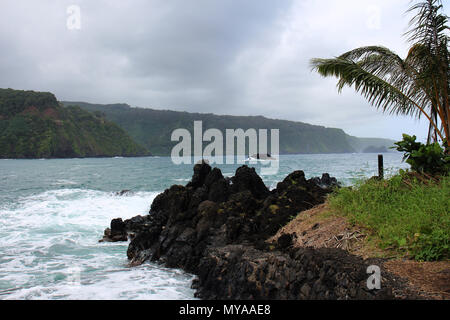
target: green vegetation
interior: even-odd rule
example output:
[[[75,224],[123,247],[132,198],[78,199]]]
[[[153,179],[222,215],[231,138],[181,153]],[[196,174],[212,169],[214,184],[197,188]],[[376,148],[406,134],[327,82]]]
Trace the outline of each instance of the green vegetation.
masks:
[[[60,106],[54,95],[50,93],[7,89],[0,89],[0,158],[55,158],[78,157],[113,156],[131,156],[144,155],[148,152],[142,147],[138,145],[118,126],[105,120],[101,114],[92,114],[78,107],[72,107],[64,108]]]
[[[360,93],[374,106],[386,112],[420,117],[424,116],[428,119],[430,128],[428,142],[441,140],[446,142],[450,147],[450,111],[449,104],[450,82],[450,52],[448,47],[449,37],[448,17],[441,13],[443,7],[441,0],[426,0],[413,5],[408,12],[417,12],[410,23],[411,28],[406,34],[412,45],[406,58],[403,59],[387,48],[380,46],[370,46],[358,48],[345,53],[336,58],[330,59],[315,59],[311,61],[312,67],[325,77],[334,76],[339,79],[337,86],[340,92],[345,86],[353,87]]]
[[[385,181],[378,181],[374,179],[361,183],[354,188],[339,189],[330,199],[330,204],[334,210],[349,217],[353,222],[365,225],[383,248],[390,248],[399,253],[407,253],[419,260],[449,259],[450,230],[450,180],[448,176],[450,143],[450,114],[449,103],[450,81],[450,54],[448,46],[449,36],[448,17],[442,13],[443,6],[441,0],[426,0],[414,4],[407,12],[416,12],[410,23],[411,28],[406,34],[412,45],[405,60],[384,46],[370,46],[358,48],[331,59],[312,59],[312,68],[325,77],[334,76],[339,79],[337,86],[340,93],[345,86],[352,87],[361,94],[374,106],[384,112],[428,118],[429,128],[427,146],[415,141],[417,137],[404,135],[404,140],[396,143],[397,150],[405,153],[405,158],[415,172],[407,173],[403,172]],[[442,174],[440,178],[431,178],[428,174]],[[440,148],[439,139],[446,147]]]
[[[380,181],[373,179],[359,183],[356,187],[338,189],[329,199],[330,206],[335,213],[346,216],[350,221],[367,228],[371,235],[371,240],[384,249],[390,249],[397,255],[407,255],[416,259],[428,261],[450,259],[450,177],[444,175],[438,180],[434,178],[427,178],[415,173],[401,171],[399,175],[395,176],[388,180]]]
[[[398,151],[405,152],[404,159],[407,163],[411,165],[411,169],[417,172],[432,174],[447,174],[450,170],[450,156],[437,142],[425,145],[419,142],[416,142],[416,136],[411,136],[404,134],[403,136],[403,140],[395,143]]]
[[[337,153],[360,152],[370,145],[389,147],[393,146],[394,141],[386,139],[368,138],[358,138],[347,135],[343,130],[312,125],[305,123],[270,119],[260,116],[231,116],[170,111],[166,110],[158,110],[143,108],[132,108],[125,104],[102,105],[79,102],[63,102],[64,105],[78,105],[82,108],[91,112],[99,112],[105,115],[108,120],[118,124],[122,128],[137,142],[146,147],[152,154],[164,156],[169,155],[173,147],[178,142],[171,142],[171,133],[178,128],[187,128],[192,134],[194,121],[198,120],[202,121],[204,131],[211,128],[216,128],[222,131],[225,138],[225,129],[236,129],[240,128],[246,130],[250,128],[261,129],[280,129],[280,153],[285,154]],[[270,134],[267,140],[270,141]]]

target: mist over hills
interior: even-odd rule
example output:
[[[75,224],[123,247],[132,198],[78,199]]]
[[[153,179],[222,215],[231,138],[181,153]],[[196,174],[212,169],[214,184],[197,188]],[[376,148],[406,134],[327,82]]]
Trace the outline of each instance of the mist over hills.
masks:
[[[171,150],[177,142],[171,142],[171,134],[175,129],[184,128],[192,132],[194,121],[202,121],[203,131],[212,128],[217,128],[224,133],[226,129],[241,129],[246,130],[250,128],[259,129],[280,129],[280,154],[287,154],[349,153],[362,152],[369,150],[386,150],[393,145],[394,140],[378,138],[359,138],[348,135],[342,129],[330,128],[299,122],[271,119],[261,116],[241,116],[219,115],[207,113],[194,113],[144,108],[135,108],[125,104],[95,104],[83,102],[63,101],[64,106],[76,105],[87,111],[100,113],[109,121],[116,123],[122,128],[138,143],[147,148],[152,155],[166,156],[170,154]]]

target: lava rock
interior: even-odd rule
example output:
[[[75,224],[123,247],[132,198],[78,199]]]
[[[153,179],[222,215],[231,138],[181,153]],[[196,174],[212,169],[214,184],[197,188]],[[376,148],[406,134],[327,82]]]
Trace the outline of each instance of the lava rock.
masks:
[[[211,171],[211,167],[209,165],[206,161],[202,160],[201,163],[196,164],[194,167],[194,174],[190,183],[189,186],[192,186],[194,189],[199,187],[203,185],[205,181],[206,178]]]
[[[116,196],[127,196],[135,194],[130,190],[126,189],[125,189],[123,190],[122,190],[118,192],[115,193]]]
[[[247,166],[243,166],[238,168],[236,172],[234,177],[231,178],[232,184],[231,189],[232,193],[236,193],[248,190],[250,191],[253,197],[257,199],[263,199],[267,197],[270,193],[268,189],[265,185],[261,178],[256,174],[255,168],[251,168]]]
[[[110,224],[111,228],[111,233],[112,235],[116,235],[126,233],[126,226],[125,224],[121,218],[116,218],[118,219],[113,219]]]
[[[107,228],[104,233],[103,239],[99,240],[101,242],[113,242],[126,241],[128,240],[128,236],[125,223],[123,222],[121,218],[116,218],[118,219],[113,219],[110,224],[110,228]]]
[[[280,236],[277,241],[278,247],[282,250],[286,249],[292,246],[293,244],[294,235],[292,234],[284,234]]]
[[[340,186],[336,178],[332,177],[327,173],[324,173],[321,178],[318,177],[312,178],[312,181],[318,186],[323,189],[329,189],[331,188],[340,187]]]
[[[208,299],[360,299],[393,298],[389,290],[367,291],[366,282],[368,276],[365,272],[368,262],[339,249],[292,248],[294,234],[281,236],[275,246],[268,244],[267,240],[299,213],[323,202],[337,182],[328,175],[307,180],[303,171],[295,171],[278,184],[276,189],[269,191],[254,169],[247,166],[239,167],[232,179],[224,178],[219,169],[211,167],[203,161],[194,166],[192,180],[185,186],[174,185],[157,196],[152,203],[149,215],[136,217],[127,220],[113,219],[107,235],[123,235],[131,232],[135,235],[128,246],[127,255],[131,265],[135,266],[148,260],[159,261],[168,267],[179,268],[198,276],[195,285],[198,297]],[[395,285],[390,279],[388,273],[384,273],[386,289]]]

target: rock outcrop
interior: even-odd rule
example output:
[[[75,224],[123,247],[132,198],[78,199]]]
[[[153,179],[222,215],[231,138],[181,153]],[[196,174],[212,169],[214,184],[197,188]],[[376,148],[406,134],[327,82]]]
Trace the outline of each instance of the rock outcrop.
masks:
[[[185,186],[174,185],[157,196],[152,203],[149,215],[136,217],[125,221],[113,220],[110,232],[111,236],[129,234],[132,239],[126,252],[131,266],[138,265],[147,260],[159,261],[170,267],[183,269],[199,276],[194,284],[198,297],[208,299],[367,299],[392,297],[387,282],[384,290],[369,291],[366,286],[368,262],[337,249],[292,249],[292,237],[287,236],[275,243],[268,243],[268,239],[299,213],[321,203],[337,184],[336,180],[325,175],[321,178],[306,179],[303,171],[296,171],[290,174],[271,191],[265,185],[254,169],[246,166],[239,167],[231,179],[224,178],[220,170],[205,163],[195,165],[192,180]]]
[[[366,272],[366,263],[361,258],[350,255],[342,250],[327,248],[318,249],[306,248],[284,251],[262,251],[248,246],[238,245],[229,245],[210,250],[200,262],[198,278],[194,283],[198,297],[210,299],[257,300],[274,299],[280,300],[317,299],[340,300],[355,299],[359,300],[392,298],[392,279],[384,279],[381,290],[372,291],[368,290],[366,282],[369,275]]]

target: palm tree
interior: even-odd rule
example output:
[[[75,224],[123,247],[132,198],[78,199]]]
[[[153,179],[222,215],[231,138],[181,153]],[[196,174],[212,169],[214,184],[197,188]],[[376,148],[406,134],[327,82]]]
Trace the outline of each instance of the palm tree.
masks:
[[[448,45],[449,41],[447,21],[448,17],[442,13],[442,2],[438,0],[427,0],[415,4],[407,12],[417,11],[416,15],[410,20],[409,31],[405,34],[412,45],[405,60],[384,46],[370,46],[358,48],[345,53],[338,57],[331,59],[311,59],[312,70],[317,70],[323,77],[336,76],[339,80],[337,84],[340,93],[345,85],[353,88],[360,93],[375,107],[392,114],[400,114],[418,117],[425,116],[428,120],[430,125],[428,143],[439,140],[445,141],[450,148],[450,114],[449,110],[450,74],[449,62],[450,58]]]

